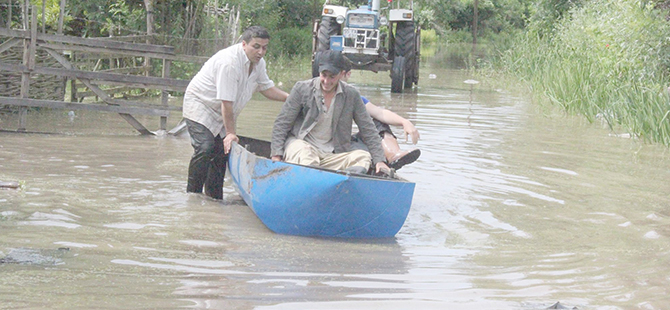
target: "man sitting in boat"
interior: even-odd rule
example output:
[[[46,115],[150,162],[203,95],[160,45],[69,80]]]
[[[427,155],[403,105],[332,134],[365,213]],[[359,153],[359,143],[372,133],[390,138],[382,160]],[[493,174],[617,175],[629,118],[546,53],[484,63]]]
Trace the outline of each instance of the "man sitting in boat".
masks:
[[[339,51],[324,51],[318,60],[319,76],[308,80],[297,82],[293,88],[274,123],[271,148],[273,161],[283,160],[290,163],[322,167],[335,170],[345,170],[357,173],[366,173],[374,163],[375,173],[384,173],[389,171],[376,127],[368,113],[357,89],[341,81],[347,61]],[[361,139],[370,151],[353,149],[351,141],[352,120],[358,125]]]

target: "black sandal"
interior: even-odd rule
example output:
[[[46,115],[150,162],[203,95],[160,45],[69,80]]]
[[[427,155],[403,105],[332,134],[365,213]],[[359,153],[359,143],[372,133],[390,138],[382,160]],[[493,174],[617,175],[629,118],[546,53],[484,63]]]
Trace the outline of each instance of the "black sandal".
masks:
[[[405,165],[412,163],[418,159],[421,153],[422,152],[418,149],[414,149],[403,156],[388,164],[389,167],[398,170]]]

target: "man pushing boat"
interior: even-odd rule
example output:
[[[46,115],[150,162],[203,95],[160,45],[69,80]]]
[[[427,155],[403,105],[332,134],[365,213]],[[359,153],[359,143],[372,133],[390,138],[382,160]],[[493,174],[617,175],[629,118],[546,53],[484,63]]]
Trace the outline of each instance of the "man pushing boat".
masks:
[[[194,150],[189,166],[187,192],[202,193],[204,187],[206,195],[216,199],[222,199],[224,178],[229,151],[233,141],[238,141],[235,123],[237,117],[255,91],[259,91],[267,98],[277,101],[284,101],[288,94],[275,86],[267,75],[264,57],[268,47],[270,37],[265,27],[251,26],[244,31],[241,42],[219,51],[206,62],[189,84],[184,95],[183,113]]]
[[[361,99],[360,93],[353,87],[341,81],[347,65],[344,56],[338,51],[329,50],[320,56],[318,62],[320,76],[312,79],[298,82],[293,88],[274,123],[271,148],[272,160],[277,161],[283,160],[290,163],[322,167],[335,170],[345,170],[357,173],[366,173],[373,163],[375,173],[388,173],[391,169],[386,165],[384,154],[377,130]],[[351,144],[352,120],[356,123],[359,129],[361,139],[370,152],[354,149]]]

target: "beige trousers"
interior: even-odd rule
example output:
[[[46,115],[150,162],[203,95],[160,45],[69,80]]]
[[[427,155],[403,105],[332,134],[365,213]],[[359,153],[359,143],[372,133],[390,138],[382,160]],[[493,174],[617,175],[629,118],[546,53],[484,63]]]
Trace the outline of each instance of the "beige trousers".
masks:
[[[360,166],[369,169],[371,162],[371,156],[369,152],[361,150],[356,150],[348,152],[338,153],[325,153],[320,151],[304,140],[296,139],[288,144],[285,149],[284,159],[286,162],[311,166],[318,166],[334,170],[343,170],[349,167],[356,166]]]

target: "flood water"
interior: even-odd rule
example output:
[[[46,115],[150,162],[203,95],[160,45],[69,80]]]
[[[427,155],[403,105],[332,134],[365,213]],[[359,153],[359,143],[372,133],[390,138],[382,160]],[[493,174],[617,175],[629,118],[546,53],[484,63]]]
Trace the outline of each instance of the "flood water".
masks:
[[[387,74],[358,73],[350,80],[374,103],[388,107],[413,121],[421,133],[419,161],[398,171],[403,177],[416,183],[412,208],[402,229],[393,240],[338,240],[277,235],[266,229],[241,199],[227,178],[223,202],[185,193],[187,169],[192,150],[187,137],[139,136],[118,115],[78,111],[72,118],[66,111],[29,113],[27,130],[60,134],[21,134],[0,132],[0,181],[19,181],[20,190],[0,190],[0,308],[5,309],[459,309],[545,309],[558,301],[569,309],[666,309],[670,308],[670,159],[667,149],[613,136],[602,126],[540,110],[528,100],[509,91],[462,83],[471,77],[457,71],[422,68],[420,88],[414,93],[391,94]],[[239,134],[269,139],[272,123],[280,107],[278,103],[256,99],[247,106],[239,120]],[[14,114],[0,117],[0,128],[14,130],[18,122]],[[158,127],[158,119],[140,119],[150,130]],[[173,126],[180,118],[177,113],[168,123]],[[402,141],[402,148],[415,147]]]

